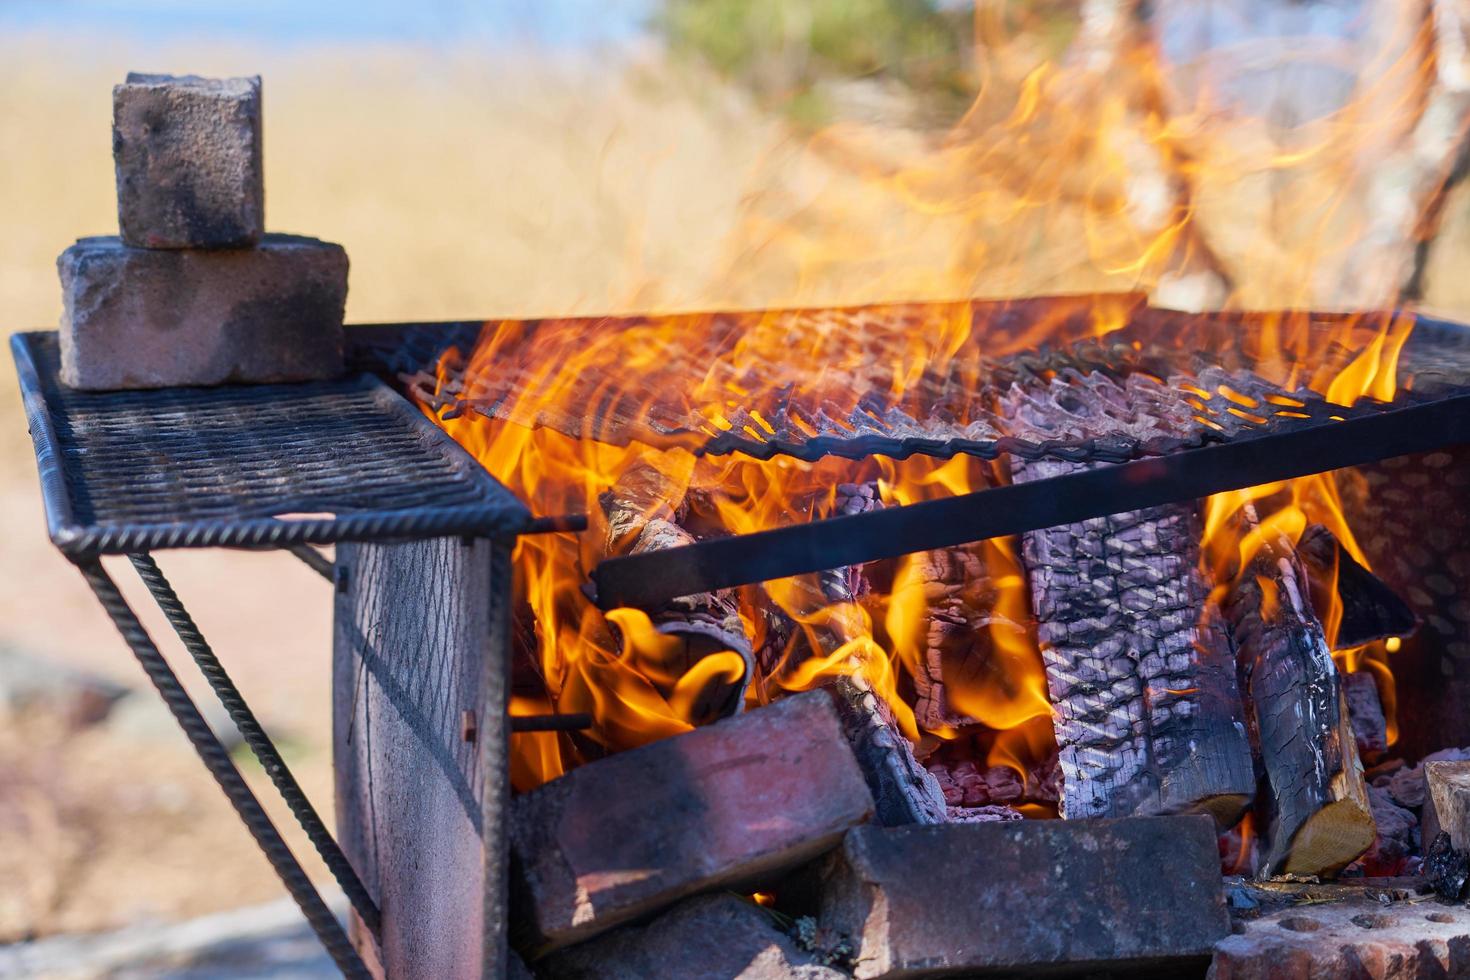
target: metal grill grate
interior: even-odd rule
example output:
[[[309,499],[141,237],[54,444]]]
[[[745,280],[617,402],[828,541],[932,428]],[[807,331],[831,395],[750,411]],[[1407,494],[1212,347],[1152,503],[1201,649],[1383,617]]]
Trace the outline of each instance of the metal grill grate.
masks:
[[[1129,327],[1114,334],[992,358],[981,347],[1014,344],[1035,320],[1045,316],[1049,335],[1085,332],[1089,297],[969,305],[972,335],[953,358],[939,359],[896,400],[889,353],[902,347],[902,336],[953,315],[957,305],[717,314],[679,319],[679,330],[648,330],[648,317],[519,323],[520,337],[497,348],[492,370],[469,372],[465,363],[480,331],[477,324],[419,324],[358,334],[358,352],[365,366],[393,377],[418,401],[449,418],[468,412],[616,444],[678,445],[708,455],[740,453],[764,460],[780,454],[799,459],[976,455],[1111,463],[1170,454],[1251,435],[1288,432],[1380,410],[1369,404],[1348,411],[1300,385],[1287,390],[1263,378],[1291,374],[1292,363],[1257,364],[1241,347],[1253,327],[1250,314],[1197,316],[1146,308],[1129,297],[1108,297],[1129,315]],[[576,390],[553,401],[535,397],[546,376],[537,343],[543,331],[569,327],[593,339],[606,332],[634,330],[650,348],[639,368],[611,379],[592,372],[556,381]],[[835,364],[822,364],[820,352],[801,360],[824,375],[824,390],[850,393],[848,402],[821,401],[732,364],[731,346],[758,323],[769,330],[773,322],[792,337],[829,335]],[[1131,404],[1102,416],[1051,411],[1055,429],[1038,435],[1035,425],[1018,428],[992,407],[1013,386],[1047,389],[1065,407],[1068,387],[1087,397],[1090,378],[1126,386]],[[1405,375],[1422,372],[1423,390],[1465,387],[1470,381],[1470,357],[1460,329],[1423,321],[1405,355]],[[719,426],[691,408],[688,390],[698,382],[718,390],[728,382],[731,389],[764,391],[755,404],[731,406]],[[1358,352],[1324,340],[1342,325],[1343,315],[1310,314],[1303,326],[1317,337],[1304,346],[1339,369]]]
[[[57,545],[72,558],[179,547],[272,546],[392,537],[514,534],[536,528],[527,509],[436,426],[380,381],[367,375],[328,383],[89,393],[67,389],[58,382],[59,351],[54,333],[16,334],[12,343],[41,470],[50,534]]]

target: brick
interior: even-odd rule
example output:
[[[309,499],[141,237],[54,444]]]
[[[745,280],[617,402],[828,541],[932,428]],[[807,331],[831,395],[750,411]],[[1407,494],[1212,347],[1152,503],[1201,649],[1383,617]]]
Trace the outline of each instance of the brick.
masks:
[[[873,816],[873,801],[828,697],[819,691],[785,698],[768,706],[582,767],[514,800],[511,817],[514,935],[520,948],[540,953],[584,939],[703,890],[719,887],[753,887],[834,847],[845,831]]]
[[[1008,976],[1059,970],[1202,967],[1215,942],[1229,934],[1218,863],[1214,822],[1206,815],[1063,821],[1059,820],[854,829],[819,871],[821,933],[832,942],[845,941],[854,951],[857,978],[941,976],[972,971],[998,971]]]
[[[1470,911],[1461,905],[1429,901],[1380,902],[1363,896],[1332,903],[1295,905],[1237,925],[1239,932],[1218,943],[1208,976],[1210,980],[1321,980],[1345,976],[1361,980],[1409,980],[1413,978],[1470,976]]]
[[[349,261],[341,246],[298,236],[268,235],[256,249],[216,251],[168,251],[131,248],[115,237],[82,238],[57,259],[65,301],[61,329],[62,381],[74,387],[96,390],[251,382],[277,382],[321,379],[342,373],[343,317]]]
[[[130,245],[149,248],[233,248],[251,246],[262,238],[264,218],[261,122],[261,85],[259,77],[221,79],[130,73],[124,83],[115,87],[113,143],[121,237]]]
[[[1431,761],[1423,765],[1427,784],[1424,847],[1428,847],[1438,832],[1448,833],[1451,845],[1457,851],[1470,852],[1470,762],[1458,761]]]
[[[814,954],[798,947],[791,937],[778,929],[769,913],[751,902],[729,892],[686,899],[644,927],[624,927],[555,954],[538,964],[544,975],[566,980],[795,980],[844,980],[846,974],[818,962]]]

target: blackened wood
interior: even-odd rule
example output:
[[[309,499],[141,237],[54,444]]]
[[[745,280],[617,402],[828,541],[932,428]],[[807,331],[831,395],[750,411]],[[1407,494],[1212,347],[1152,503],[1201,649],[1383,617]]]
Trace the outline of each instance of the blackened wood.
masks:
[[[700,660],[719,651],[733,651],[744,660],[745,669],[739,682],[701,696],[698,721],[707,721],[739,712],[743,708],[745,690],[754,674],[754,653],[738,613],[734,595],[727,591],[708,591],[671,599],[649,614],[659,632],[678,638],[683,643],[675,676],[682,676]],[[646,461],[640,461],[621,476],[614,487],[599,497],[606,522],[606,553],[610,555],[640,555],[693,544],[696,539],[676,522],[684,504],[685,485]]]
[[[506,722],[505,684],[494,682],[506,669],[502,630],[491,631],[491,589],[509,589],[502,560],[492,564],[493,545],[483,540],[469,545],[457,537],[399,544],[341,544],[336,559],[346,575],[346,588],[336,599],[333,666],[333,740],[338,839],[382,910],[381,942],[376,947],[366,929],[354,927],[354,941],[392,977],[499,975],[503,968],[504,919],[500,880],[486,884],[485,875],[503,873]],[[476,743],[462,740],[461,719],[467,709],[479,720]],[[501,785],[485,785],[486,773],[497,774]]]
[[[1342,685],[1319,623],[1308,600],[1307,579],[1289,543],[1268,540],[1234,584],[1224,604],[1237,651],[1240,685],[1265,775],[1266,790],[1261,801],[1267,829],[1263,872],[1333,875],[1364,852],[1373,843],[1375,828]]]
[[[1052,702],[1063,778],[1060,812],[1066,818],[1202,812],[1213,815],[1222,828],[1234,824],[1253,796],[1255,784],[1228,639],[1208,600],[1211,587],[1198,566],[1201,523],[1194,505],[1168,504],[1025,533],[1022,547]],[[1131,378],[1125,387],[1094,374],[1084,379],[1068,378],[1011,392],[1006,402],[1012,425],[1039,440],[1076,432],[1126,432],[1145,437],[1167,422],[1152,412],[1152,383]],[[1090,464],[1012,460],[1013,481],[1023,484],[1077,472]]]
[[[1333,649],[1347,649],[1390,637],[1401,637],[1413,631],[1417,624],[1415,613],[1399,595],[1377,576],[1357,562],[1324,525],[1314,524],[1306,529],[1297,544],[1297,554],[1309,578],[1313,607],[1320,620],[1325,617],[1331,601],[1328,591],[1334,589],[1341,606],[1341,618]]]
[[[1342,680],[1352,729],[1360,757],[1370,763],[1379,760],[1388,749],[1387,726],[1374,673],[1370,669],[1343,675]]]
[[[946,801],[936,777],[917,762],[910,743],[899,728],[886,704],[858,675],[835,679],[827,688],[837,708],[843,729],[874,799],[876,820],[883,826],[944,823],[947,819]]]

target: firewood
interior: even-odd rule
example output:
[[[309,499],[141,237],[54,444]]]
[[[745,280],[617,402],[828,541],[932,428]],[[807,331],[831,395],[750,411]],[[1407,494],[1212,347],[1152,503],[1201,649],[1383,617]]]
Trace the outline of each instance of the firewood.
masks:
[[[1365,852],[1374,841],[1375,827],[1342,684],[1319,623],[1307,599],[1307,578],[1289,542],[1278,539],[1266,542],[1234,584],[1224,604],[1237,650],[1240,686],[1246,700],[1248,720],[1265,772],[1265,795],[1261,803],[1268,829],[1263,872],[1332,876]]]
[[[1384,582],[1356,561],[1324,525],[1315,524],[1308,527],[1297,543],[1297,553],[1308,576],[1313,607],[1319,618],[1324,618],[1331,602],[1329,591],[1334,590],[1341,605],[1341,617],[1334,649],[1347,649],[1390,637],[1407,635],[1415,629],[1417,620],[1413,610]]]
[[[1211,814],[1222,828],[1234,824],[1254,795],[1255,783],[1228,638],[1208,601],[1211,584],[1199,569],[1201,522],[1192,504],[1156,507],[1024,534],[1022,548],[1053,705],[1063,779],[1060,813],[1069,818],[1204,812]],[[1063,437],[1168,436],[1168,417],[1152,410],[1162,399],[1160,383],[1134,375],[1123,386],[1097,374],[1082,376],[1068,370],[1049,383],[1013,388],[1005,402],[1013,433],[1036,443]],[[1013,481],[1042,480],[1092,465],[1048,460],[1030,461],[1011,458]]]
[[[947,819],[946,803],[937,781],[916,759],[912,747],[888,706],[857,670],[836,679],[827,687],[875,801],[877,822],[885,826],[944,823]],[[871,591],[861,566],[844,566],[819,573],[817,579],[824,603],[852,602]],[[883,507],[874,483],[838,485],[831,516],[861,513]],[[833,637],[828,640],[834,645],[842,639]]]
[[[722,590],[675,598],[649,614],[658,632],[677,638],[682,645],[670,667],[674,676],[682,676],[704,657],[723,650],[739,654],[745,666],[741,679],[718,690],[703,692],[696,702],[696,721],[705,721],[739,712],[743,708],[745,691],[754,673],[754,652],[739,615],[733,592]],[[684,484],[645,459],[629,468],[599,500],[606,520],[606,555],[639,554],[692,544],[695,538],[677,523],[683,504]]]

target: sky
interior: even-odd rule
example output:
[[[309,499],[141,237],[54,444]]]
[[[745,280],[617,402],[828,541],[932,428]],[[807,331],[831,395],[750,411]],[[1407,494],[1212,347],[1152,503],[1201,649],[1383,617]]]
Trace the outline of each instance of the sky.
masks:
[[[0,0],[0,35],[27,30],[97,33],[135,32],[152,38],[187,37],[236,38],[249,41],[306,42],[333,40],[441,41],[470,38],[515,44],[534,43],[552,47],[613,44],[637,37],[646,21],[653,0],[386,0]]]

